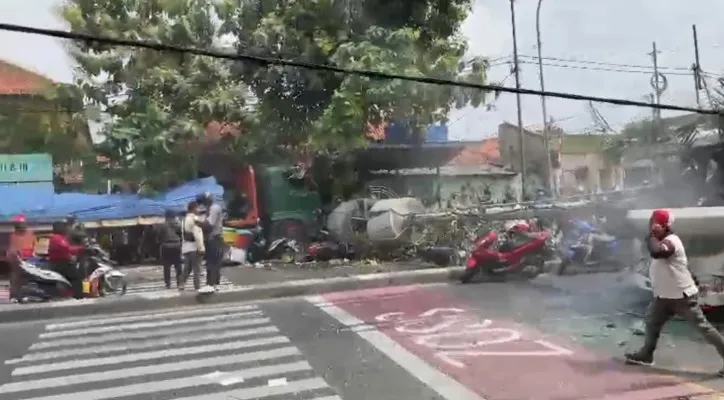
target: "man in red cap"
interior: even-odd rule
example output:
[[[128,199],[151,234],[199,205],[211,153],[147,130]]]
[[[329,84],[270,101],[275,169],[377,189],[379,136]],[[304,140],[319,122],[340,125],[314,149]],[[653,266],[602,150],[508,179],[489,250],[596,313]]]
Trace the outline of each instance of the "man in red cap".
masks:
[[[650,234],[648,238],[648,247],[652,260],[649,271],[654,298],[651,302],[647,311],[646,319],[645,340],[643,347],[634,353],[629,353],[625,355],[627,362],[646,365],[653,365],[653,356],[662,328],[671,317],[676,314],[695,325],[709,343],[713,345],[724,361],[724,337],[712,326],[703,313],[698,302],[698,287],[688,267],[688,261],[682,241],[672,230],[673,217],[668,210],[654,210],[650,219]],[[724,367],[717,375],[724,376]]]

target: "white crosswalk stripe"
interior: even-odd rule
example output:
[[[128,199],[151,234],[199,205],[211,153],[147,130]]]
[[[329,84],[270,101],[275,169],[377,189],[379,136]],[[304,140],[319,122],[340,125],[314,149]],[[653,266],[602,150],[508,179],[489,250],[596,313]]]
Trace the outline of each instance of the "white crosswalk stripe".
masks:
[[[126,295],[135,295],[152,293],[157,292],[167,291],[163,277],[162,266],[152,269],[152,277],[148,277],[142,282],[132,283],[128,285]],[[219,290],[226,290],[234,287],[232,282],[222,275],[220,281]],[[203,267],[200,274],[200,280],[202,287],[206,282],[206,272]],[[187,290],[193,290],[193,276],[190,276],[186,282],[186,286]],[[176,290],[176,279],[172,271],[172,286],[173,290]]]
[[[31,400],[106,400],[117,399],[190,400],[259,399],[280,400],[342,400],[328,384],[315,373],[298,348],[272,324],[269,318],[256,305],[231,305],[119,316],[104,318],[87,318],[50,324],[40,336],[41,341],[32,345],[23,357],[4,362],[13,367],[10,382],[0,386],[0,399]]]

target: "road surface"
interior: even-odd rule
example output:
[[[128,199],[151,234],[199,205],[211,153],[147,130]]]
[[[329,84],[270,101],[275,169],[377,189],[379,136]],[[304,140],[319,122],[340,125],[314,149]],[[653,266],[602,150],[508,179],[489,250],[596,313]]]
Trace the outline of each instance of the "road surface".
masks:
[[[722,381],[711,376],[720,366],[715,353],[680,322],[674,322],[663,339],[657,358],[659,368],[625,366],[617,359],[627,346],[635,346],[640,338],[632,336],[630,326],[638,319],[626,312],[640,310],[640,297],[617,281],[613,274],[542,278],[535,282],[413,286],[335,293],[321,296],[105,316],[90,316],[82,319],[1,325],[0,399],[85,400],[220,400],[224,399],[307,400],[421,400],[606,399],[641,400],[692,398],[721,388]]]

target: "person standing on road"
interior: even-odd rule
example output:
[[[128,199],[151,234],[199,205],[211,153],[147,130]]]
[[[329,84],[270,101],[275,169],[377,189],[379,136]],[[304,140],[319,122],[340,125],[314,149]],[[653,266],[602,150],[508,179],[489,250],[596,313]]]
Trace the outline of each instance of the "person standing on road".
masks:
[[[203,231],[197,222],[197,216],[198,206],[197,202],[193,201],[187,205],[187,212],[181,224],[181,240],[182,238],[181,249],[184,260],[184,267],[183,276],[179,290],[184,290],[185,284],[192,272],[193,274],[194,288],[198,291],[200,288],[200,269],[202,257],[205,252],[204,239]]]
[[[15,215],[12,219],[14,230],[10,237],[6,258],[9,262],[10,270],[10,295],[11,299],[19,299],[21,288],[23,284],[22,279],[23,274],[20,265],[20,260],[27,259],[33,257],[35,248],[36,237],[32,230],[27,227],[27,222],[24,215]]]
[[[223,260],[224,245],[223,238],[223,208],[217,203],[213,202],[213,195],[207,192],[202,195],[201,199],[206,207],[206,221],[208,233],[205,237],[207,281],[206,284],[216,290],[220,284],[220,271]]]
[[[181,226],[176,217],[176,213],[172,210],[166,210],[164,224],[160,226],[160,231],[158,236],[160,244],[160,256],[163,267],[163,274],[165,285],[167,289],[171,289],[171,269],[175,269],[176,285],[180,289],[182,281],[182,262],[181,239]]]
[[[653,259],[649,271],[654,296],[648,308],[646,317],[645,340],[643,347],[635,352],[625,354],[626,361],[630,363],[649,365],[653,365],[653,356],[662,328],[671,317],[676,314],[687,320],[697,328],[709,343],[713,345],[724,361],[724,338],[706,318],[698,303],[698,287],[688,267],[688,261],[682,241],[672,230],[673,217],[668,210],[654,210],[650,219],[650,235],[648,239],[648,249]],[[724,367],[717,374],[724,377]]]

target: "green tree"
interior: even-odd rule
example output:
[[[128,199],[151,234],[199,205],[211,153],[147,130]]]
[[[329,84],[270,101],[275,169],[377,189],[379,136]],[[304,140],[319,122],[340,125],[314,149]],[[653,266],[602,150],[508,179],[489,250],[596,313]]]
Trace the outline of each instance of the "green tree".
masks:
[[[232,74],[227,61],[199,56],[126,47],[116,47],[95,43],[75,42],[68,45],[68,51],[78,65],[77,84],[87,105],[108,115],[102,131],[105,139],[99,150],[115,165],[111,170],[125,172],[124,178],[145,182],[147,186],[159,188],[193,177],[205,130],[211,121],[222,121],[247,130],[251,122],[245,118],[245,85]],[[68,0],[61,8],[61,14],[73,31],[102,36],[149,41],[211,49],[218,46],[220,39],[218,17],[215,12],[215,0]]]
[[[233,34],[238,52],[272,58],[292,59],[311,63],[405,75],[446,79],[466,79],[473,82],[484,83],[488,64],[479,58],[464,60],[467,44],[458,29],[471,10],[471,0],[366,0],[348,1],[314,0],[225,0],[217,9],[223,21],[223,32]],[[364,132],[368,123],[376,124],[382,121],[401,120],[408,122],[414,133],[420,134],[429,123],[444,121],[452,106],[479,105],[485,96],[481,91],[398,80],[384,80],[290,67],[272,66],[242,61],[236,64],[235,71],[239,73],[258,99],[257,112],[267,134],[258,136],[258,146],[308,146],[314,149],[344,150],[364,143]]]
[[[33,94],[6,96],[0,102],[0,153],[50,153],[57,165],[80,159],[91,149],[91,140],[86,119],[84,117],[82,104],[74,100],[74,87],[65,85],[55,85],[49,81],[47,87]]]

